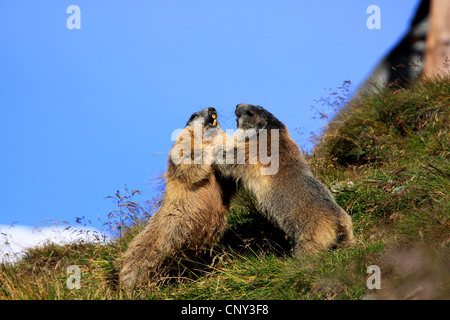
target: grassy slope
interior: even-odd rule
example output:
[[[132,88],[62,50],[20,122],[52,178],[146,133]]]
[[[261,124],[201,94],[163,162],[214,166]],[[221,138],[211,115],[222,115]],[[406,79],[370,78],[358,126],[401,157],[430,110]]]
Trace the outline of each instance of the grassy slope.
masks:
[[[339,204],[353,217],[356,241],[352,247],[322,253],[318,255],[294,258],[290,255],[288,239],[264,220],[255,208],[253,199],[242,192],[235,200],[229,220],[230,229],[222,242],[204,264],[191,265],[179,276],[152,289],[142,289],[128,296],[118,288],[114,262],[125,248],[128,240],[142,228],[142,224],[136,224],[121,238],[109,244],[76,244],[63,246],[49,245],[29,250],[25,258],[16,266],[0,265],[0,299],[238,299],[360,299],[369,294],[382,298],[450,298],[449,222],[450,166],[449,162],[450,78],[425,80],[413,84],[407,89],[389,88],[355,99],[336,115],[321,136],[313,156],[309,159],[312,170],[333,192]],[[135,193],[117,196],[119,207],[115,215],[122,214],[135,220],[147,211],[131,200]],[[366,289],[367,267],[373,264],[380,266],[382,274],[382,289],[378,291]],[[82,289],[68,290],[66,267],[74,264],[80,266],[82,273]]]

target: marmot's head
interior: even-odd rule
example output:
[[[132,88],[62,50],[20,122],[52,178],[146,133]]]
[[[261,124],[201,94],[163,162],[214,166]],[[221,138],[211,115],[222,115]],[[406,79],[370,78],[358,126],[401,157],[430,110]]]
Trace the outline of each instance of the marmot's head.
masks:
[[[192,133],[197,132],[197,134],[201,132],[202,134],[202,139],[206,141],[210,141],[214,137],[220,134],[223,134],[223,130],[221,128],[217,118],[217,114],[216,109],[212,107],[208,107],[200,111],[193,113],[189,119],[186,125],[187,132],[191,132]]]
[[[215,109],[210,107],[197,112],[193,113],[186,124],[185,128],[181,130],[175,130],[172,135],[172,141],[176,141],[170,152],[170,159],[173,164],[178,165],[182,163],[185,164],[201,164],[202,162],[206,163],[212,159],[210,150],[214,151],[213,147],[209,148],[207,147],[217,140],[215,139],[220,139],[224,134],[217,119],[217,113]]]
[[[281,122],[267,110],[260,106],[256,106],[248,104],[240,104],[236,106],[235,113],[237,117],[237,125],[238,129],[246,130],[250,129],[254,129],[257,131],[260,129],[284,129],[285,125]]]
[[[218,126],[217,115],[216,109],[212,107],[208,107],[198,112],[193,113],[188,121],[186,125],[186,127],[193,127],[193,126],[198,124],[207,129],[210,128],[214,128]]]

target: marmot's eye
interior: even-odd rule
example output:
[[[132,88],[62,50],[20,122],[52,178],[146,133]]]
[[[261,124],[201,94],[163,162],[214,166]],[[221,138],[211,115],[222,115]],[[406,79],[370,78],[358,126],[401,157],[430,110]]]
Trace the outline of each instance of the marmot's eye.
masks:
[[[198,115],[197,114],[193,114],[189,120],[190,121],[191,121],[198,117]]]
[[[255,115],[250,111],[246,111],[246,115],[251,117]]]

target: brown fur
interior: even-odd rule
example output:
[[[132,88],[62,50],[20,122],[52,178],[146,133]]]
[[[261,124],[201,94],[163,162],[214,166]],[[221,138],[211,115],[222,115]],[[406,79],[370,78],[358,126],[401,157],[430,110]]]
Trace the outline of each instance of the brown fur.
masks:
[[[129,290],[146,281],[153,282],[157,280],[168,271],[169,259],[185,248],[197,251],[215,243],[221,236],[226,225],[226,215],[228,211],[230,199],[235,189],[235,183],[230,180],[226,180],[213,170],[210,164],[175,164],[172,157],[172,153],[181,148],[175,148],[191,143],[191,155],[178,151],[183,160],[194,158],[194,143],[203,143],[198,150],[202,150],[213,141],[194,142],[194,126],[190,120],[185,128],[189,134],[178,139],[172,148],[165,177],[166,186],[164,200],[160,208],[154,215],[147,226],[130,244],[122,259],[121,281],[124,288]],[[214,108],[208,108],[193,115],[205,118]],[[202,134],[209,127],[205,120],[202,127]],[[217,135],[225,134],[217,123]]]
[[[295,243],[294,249],[295,255],[316,253],[322,250],[330,248],[339,243],[344,244],[353,241],[352,221],[350,217],[335,201],[333,197],[326,187],[314,177],[304,156],[297,145],[290,136],[286,126],[277,119],[269,112],[261,107],[242,104],[236,107],[236,114],[238,118],[238,129],[234,146],[225,149],[226,153],[233,152],[236,160],[235,164],[216,164],[215,168],[223,174],[232,178],[242,183],[244,187],[253,193],[263,213],[288,234]],[[263,175],[261,169],[270,166],[261,164],[259,158],[256,164],[249,164],[250,140],[258,137],[243,140],[238,137],[249,129],[255,129],[258,133],[259,129],[267,129],[269,155],[271,151],[271,129],[279,129],[279,165],[278,170],[274,175]],[[245,164],[238,164],[236,158],[238,148],[245,148]]]

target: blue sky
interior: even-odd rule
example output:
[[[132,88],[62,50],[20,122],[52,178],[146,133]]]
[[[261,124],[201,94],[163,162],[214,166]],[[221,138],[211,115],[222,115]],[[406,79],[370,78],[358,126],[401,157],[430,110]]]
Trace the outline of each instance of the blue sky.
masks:
[[[234,107],[239,103],[259,104],[267,108],[290,128],[292,136],[301,145],[307,144],[308,135],[297,134],[292,128],[301,128],[307,132],[318,130],[324,124],[312,119],[314,101],[328,94],[323,88],[336,88],[348,79],[356,86],[361,83],[380,59],[403,35],[418,4],[418,0],[391,1],[387,0],[248,1],[101,1],[61,0],[35,1],[1,0],[0,9],[0,224],[33,225],[45,219],[74,221],[75,217],[84,216],[99,228],[98,216],[104,222],[114,203],[104,198],[127,184],[130,189],[140,189],[144,195],[143,200],[153,194],[151,181],[165,169],[173,130],[183,127],[191,113],[209,106],[216,107],[223,128],[235,128]],[[381,30],[369,30],[366,26],[367,6],[377,4],[381,10]],[[68,5],[77,4],[81,10],[81,30],[69,30],[66,25]]]

